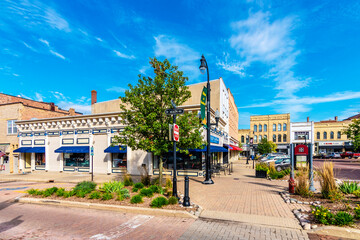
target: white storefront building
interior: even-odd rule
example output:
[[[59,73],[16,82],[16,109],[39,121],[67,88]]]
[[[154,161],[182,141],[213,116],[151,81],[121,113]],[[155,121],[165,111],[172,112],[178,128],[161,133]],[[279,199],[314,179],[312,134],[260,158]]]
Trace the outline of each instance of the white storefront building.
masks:
[[[314,122],[312,121],[308,121],[306,122],[291,122],[290,125],[290,143],[297,145],[298,144],[307,144],[312,143],[313,145],[313,153],[315,148],[314,145]]]

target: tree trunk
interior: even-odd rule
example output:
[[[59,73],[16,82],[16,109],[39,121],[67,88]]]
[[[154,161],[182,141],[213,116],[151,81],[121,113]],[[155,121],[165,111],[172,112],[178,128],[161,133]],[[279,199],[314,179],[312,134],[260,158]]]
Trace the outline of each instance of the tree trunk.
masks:
[[[162,174],[163,170],[163,163],[162,156],[159,156],[159,186],[162,186],[163,180],[163,172]]]

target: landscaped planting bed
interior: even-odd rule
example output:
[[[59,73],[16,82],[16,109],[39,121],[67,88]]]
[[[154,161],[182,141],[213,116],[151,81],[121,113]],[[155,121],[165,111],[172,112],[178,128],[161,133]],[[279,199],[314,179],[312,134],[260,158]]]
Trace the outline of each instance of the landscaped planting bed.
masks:
[[[311,211],[302,214],[301,211],[294,211],[294,213],[299,219],[299,220],[309,224],[345,226],[349,226],[355,228],[360,229],[360,186],[357,182],[341,181],[335,181],[333,171],[333,167],[332,163],[324,163],[323,168],[317,169],[316,173],[320,182],[321,187],[320,192],[314,192],[309,191],[308,172],[305,170],[297,176],[297,184],[295,190],[296,195],[283,194],[282,193],[283,198],[286,195],[289,197],[284,201],[294,203],[306,203],[311,205]]]
[[[145,186],[141,183],[137,183],[133,184],[131,180],[130,184],[125,178],[125,182],[117,181],[108,182],[98,186],[95,183],[86,181],[79,183],[73,188],[69,189],[59,188],[55,187],[41,190],[33,189],[28,190],[28,197],[39,198],[44,198],[54,200],[63,200],[81,202],[97,203],[117,205],[137,207],[154,208],[159,208],[175,210],[182,210],[186,209],[179,205],[177,199],[171,196],[172,185],[170,180],[168,180],[165,187],[161,187],[157,185],[153,185]]]

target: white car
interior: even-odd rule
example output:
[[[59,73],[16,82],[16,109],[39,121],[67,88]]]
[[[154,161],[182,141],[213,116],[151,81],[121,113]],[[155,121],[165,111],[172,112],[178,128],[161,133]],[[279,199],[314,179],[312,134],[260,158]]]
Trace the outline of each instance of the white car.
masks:
[[[275,156],[277,157],[272,157],[266,160],[265,160],[261,162],[267,163],[274,162],[278,160],[286,158],[283,156]]]

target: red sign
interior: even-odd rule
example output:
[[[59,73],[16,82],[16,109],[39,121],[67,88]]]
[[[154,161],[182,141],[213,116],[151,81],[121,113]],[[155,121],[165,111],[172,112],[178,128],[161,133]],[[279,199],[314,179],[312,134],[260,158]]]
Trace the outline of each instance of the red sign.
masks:
[[[294,155],[298,155],[302,156],[300,155],[304,156],[308,155],[308,147],[305,145],[304,145],[300,144],[302,145],[297,145],[294,150]]]
[[[176,124],[174,124],[173,127],[173,140],[177,142],[179,141],[179,126]]]

